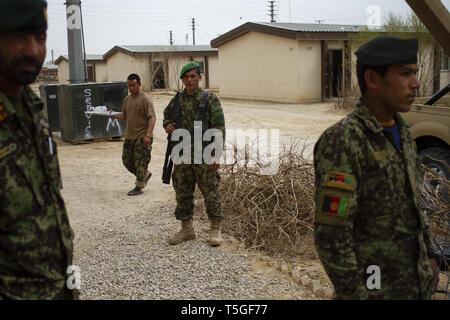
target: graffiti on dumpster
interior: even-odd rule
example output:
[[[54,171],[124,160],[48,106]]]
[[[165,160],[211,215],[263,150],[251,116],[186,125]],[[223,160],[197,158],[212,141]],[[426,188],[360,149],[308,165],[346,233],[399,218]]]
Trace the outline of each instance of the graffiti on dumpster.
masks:
[[[86,111],[105,113],[109,111],[108,106],[92,106],[92,92],[90,88],[84,89],[85,97]],[[85,129],[85,139],[92,139],[93,137],[92,131],[91,120],[92,114],[84,113],[88,121],[87,127]],[[113,128],[117,127],[119,132],[122,132],[122,128],[121,128],[119,120],[115,119],[109,118],[107,123],[106,130],[108,132]]]

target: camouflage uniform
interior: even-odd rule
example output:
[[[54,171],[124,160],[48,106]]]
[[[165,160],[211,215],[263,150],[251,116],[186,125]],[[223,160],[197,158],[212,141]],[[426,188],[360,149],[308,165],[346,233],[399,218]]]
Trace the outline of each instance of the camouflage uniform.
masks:
[[[434,248],[426,218],[420,207],[420,197],[421,163],[417,155],[415,144],[411,136],[407,125],[399,114],[394,114],[394,119],[399,127],[403,147],[400,153],[394,146],[393,137],[385,133],[375,117],[371,115],[367,107],[359,102],[353,112],[338,123],[325,131],[315,146],[314,153],[314,163],[316,175],[315,212],[315,241],[318,254],[333,284],[338,299],[428,299],[432,296],[433,274],[428,258],[434,254]],[[380,266],[381,273],[381,289],[370,290],[366,288],[367,268],[372,265]]]
[[[174,165],[173,175],[172,173],[173,184],[176,194],[177,206],[175,211],[175,215],[178,220],[186,220],[192,217],[194,205],[193,203],[195,186],[197,183],[203,195],[207,214],[209,218],[222,218],[221,211],[221,205],[218,193],[218,189],[220,181],[220,176],[218,172],[210,169],[206,163],[198,164],[193,164],[194,153],[192,150],[192,164],[186,164]],[[201,117],[198,111],[204,90],[198,89],[194,94],[188,95],[185,90],[181,93],[181,122],[176,128],[183,128],[189,131],[193,142],[194,136],[194,121],[201,121]],[[206,105],[207,111],[208,130],[214,128],[222,131],[223,137],[225,137],[225,124],[223,112],[220,102],[215,94],[209,92]],[[163,126],[164,128],[170,123],[177,121],[173,119],[172,111],[176,104],[176,97],[174,97],[164,111],[164,117]]]
[[[39,99],[26,85],[21,92],[22,106],[16,105],[0,91],[0,293],[0,298],[15,299],[48,299],[66,297],[76,292],[67,292],[66,281],[66,269],[72,264],[73,236],[63,199],[60,193],[62,186],[56,151],[56,144],[52,141],[49,127],[43,111],[43,105]]]
[[[136,187],[143,188],[146,184],[148,166],[151,160],[151,154],[153,139],[151,136],[149,146],[145,146],[142,138],[135,140],[130,140],[126,139],[123,146],[122,160],[124,165],[130,173],[136,176]]]

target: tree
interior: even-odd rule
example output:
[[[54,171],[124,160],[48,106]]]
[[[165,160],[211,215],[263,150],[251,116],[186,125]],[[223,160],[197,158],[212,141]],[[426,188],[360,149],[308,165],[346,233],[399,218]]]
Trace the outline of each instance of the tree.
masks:
[[[440,49],[439,45],[416,14],[411,13],[404,18],[400,15],[392,13],[388,13],[385,18],[385,22],[383,28],[379,30],[372,30],[367,28],[363,31],[353,35],[353,41],[354,45],[358,46],[378,36],[387,34],[404,38],[417,38],[419,43],[418,56],[418,60],[417,64],[419,69],[417,77],[421,84],[421,86],[417,93],[418,96],[424,96],[432,94],[435,88],[434,87],[435,82],[439,76],[438,70],[436,70],[435,62],[440,61]],[[352,63],[352,70],[355,68],[354,63]]]

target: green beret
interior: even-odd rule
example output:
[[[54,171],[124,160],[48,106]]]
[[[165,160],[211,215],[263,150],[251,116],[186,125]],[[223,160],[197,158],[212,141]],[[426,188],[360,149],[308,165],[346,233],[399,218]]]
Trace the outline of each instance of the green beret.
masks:
[[[199,68],[199,64],[196,62],[192,61],[183,66],[183,67],[180,74],[180,79],[182,79],[185,73],[192,70],[196,68]]]
[[[37,33],[45,32],[47,29],[47,3],[43,0],[0,0],[0,32],[19,31]]]
[[[377,67],[378,66],[384,66],[401,63],[410,64],[417,64],[418,40],[414,38],[405,39],[388,35],[383,35],[375,38],[360,46],[355,53],[360,63],[367,66]]]

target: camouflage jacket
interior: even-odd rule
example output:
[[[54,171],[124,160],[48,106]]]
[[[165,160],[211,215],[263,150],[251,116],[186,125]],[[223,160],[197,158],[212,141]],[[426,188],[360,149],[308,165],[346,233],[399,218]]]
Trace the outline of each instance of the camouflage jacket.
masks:
[[[433,274],[429,262],[434,250],[426,217],[420,208],[419,186],[421,181],[421,163],[417,155],[415,144],[411,136],[407,125],[399,114],[395,114],[394,118],[399,127],[403,148],[401,152],[396,149],[376,119],[360,101],[354,111],[342,120],[324,132],[315,146],[314,153],[314,164],[316,176],[315,187],[315,243],[317,252],[335,288],[336,299],[429,299],[432,293]],[[369,290],[366,284],[371,275],[366,268],[373,265],[379,266],[381,274],[381,288]]]
[[[186,89],[182,92],[180,92],[181,98],[181,109],[180,124],[177,125],[177,128],[182,128],[188,130],[191,135],[191,141],[193,146],[194,132],[194,121],[201,121],[201,116],[199,111],[199,107],[204,90],[200,89],[191,95],[187,95]],[[225,142],[225,123],[223,111],[221,104],[217,96],[209,91],[206,103],[208,129],[217,129],[222,132],[223,140]],[[176,105],[176,96],[171,99],[168,105],[164,110],[164,114],[163,127],[165,128],[169,123],[176,122],[174,118],[173,111]],[[204,142],[202,147],[205,147],[210,142]]]
[[[6,95],[0,91],[0,297],[15,299],[51,299],[62,290],[66,282],[66,269],[72,262],[72,248],[73,235],[63,200],[60,194],[61,181],[55,143],[50,139],[50,129],[43,112],[43,105],[39,99],[28,87],[24,87],[22,94],[23,108],[31,110],[20,116],[16,108]]]

